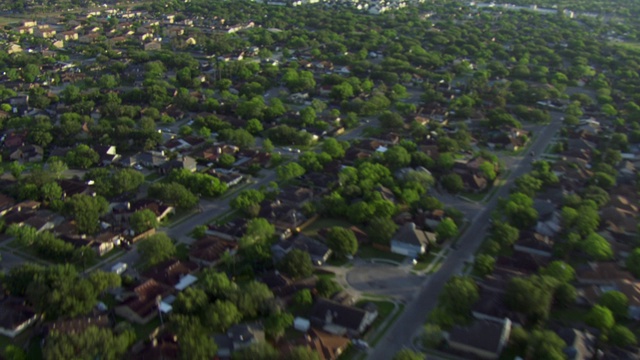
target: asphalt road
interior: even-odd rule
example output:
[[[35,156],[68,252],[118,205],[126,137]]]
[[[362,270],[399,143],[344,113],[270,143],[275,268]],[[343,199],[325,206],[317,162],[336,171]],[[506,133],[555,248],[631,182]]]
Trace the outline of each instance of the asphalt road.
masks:
[[[450,253],[437,272],[427,277],[420,289],[416,289],[416,294],[413,299],[406,304],[404,311],[378,344],[369,351],[367,360],[390,360],[400,349],[412,347],[412,340],[419,332],[426,321],[428,314],[436,307],[438,295],[449,278],[461,272],[465,262],[476,252],[484,239],[489,226],[490,214],[495,210],[498,203],[498,199],[507,197],[515,179],[531,171],[533,158],[528,153],[523,155],[517,165],[513,168],[506,182],[497,192],[486,205],[472,220],[469,227],[457,242],[458,249]],[[560,114],[556,112],[553,116],[553,121],[539,133],[530,147],[528,151],[534,151],[536,155],[542,154],[562,125]]]

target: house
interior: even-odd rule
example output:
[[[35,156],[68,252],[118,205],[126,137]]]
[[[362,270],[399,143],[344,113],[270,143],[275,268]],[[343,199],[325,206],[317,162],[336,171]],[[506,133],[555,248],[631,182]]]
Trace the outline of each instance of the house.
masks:
[[[90,315],[69,319],[63,319],[50,323],[45,326],[45,332],[48,334],[55,332],[59,334],[76,334],[84,332],[88,328],[92,326],[103,328],[107,328],[113,326],[108,314],[92,314]]]
[[[195,262],[187,261],[182,261],[174,259],[169,259],[147,270],[141,274],[142,279],[153,280],[158,283],[168,287],[172,287],[179,291],[180,291],[196,282],[197,279],[192,274],[200,268]]]
[[[25,330],[25,329],[36,321],[38,317],[35,311],[26,305],[26,301],[23,299],[15,297],[10,297],[0,302],[0,334],[13,339],[14,338]]]
[[[519,252],[515,251],[511,256],[498,256],[495,263],[495,267],[498,268],[513,270],[522,274],[527,274],[531,275],[537,272],[541,268],[545,266],[549,263],[550,259],[546,257],[532,254],[525,252]]]
[[[167,155],[166,157],[163,151],[150,151],[148,152],[144,152],[136,156],[136,160],[131,166],[135,165],[135,163],[139,163],[146,167],[155,168],[159,167],[168,161]]]
[[[95,196],[96,194],[95,190],[91,184],[89,186],[90,182],[86,182],[74,179],[62,179],[57,182],[62,190],[62,195],[63,199],[69,198],[75,195],[81,194],[82,195]]]
[[[276,270],[264,274],[260,279],[272,292],[275,296],[281,299],[288,300],[299,291],[305,289],[313,290],[317,282],[317,277],[313,276],[305,279],[293,280]]]
[[[130,292],[125,300],[119,305],[115,306],[115,313],[129,321],[139,324],[145,324],[152,320],[158,313],[160,309],[159,304],[161,299],[165,298],[172,293],[172,289],[165,285],[163,285],[152,279],[150,279],[135,287],[132,292]]]
[[[556,331],[557,335],[567,344],[563,351],[566,356],[567,360],[587,360],[600,358],[597,351],[597,337],[586,330],[584,331],[578,330],[574,328],[563,328]]]
[[[638,229],[638,223],[635,212],[612,206],[608,206],[600,210],[601,223],[606,226],[606,229],[614,233],[629,235],[637,233]]]
[[[436,241],[436,237],[434,233],[426,232],[416,228],[415,223],[409,222],[402,226],[393,237],[391,241],[391,252],[402,255],[408,256],[415,258],[419,255],[425,253],[428,249],[428,247]]]
[[[316,352],[319,356],[321,360],[336,360],[344,351],[350,343],[350,340],[344,337],[331,334],[315,328],[311,328],[305,336],[302,342],[302,345],[307,347]]]
[[[613,286],[617,282],[624,280],[633,281],[633,276],[627,271],[622,270],[618,264],[614,262],[592,262],[577,268],[576,271],[576,281],[581,285]]]
[[[180,359],[179,345],[177,336],[169,332],[163,332],[163,333],[155,337],[148,343],[138,352],[134,353],[134,358],[138,360],[176,360]]]
[[[175,169],[180,170],[184,169],[194,173],[197,169],[197,163],[195,159],[189,156],[182,156],[177,159],[169,161],[165,163],[159,168],[159,172],[165,174],[169,173]]]
[[[291,239],[280,240],[271,247],[272,252],[275,259],[277,262],[292,250],[296,249],[308,252],[314,265],[320,266],[325,263],[331,254],[331,250],[324,244],[309,237],[302,234],[299,235]]]
[[[217,265],[225,254],[232,256],[236,254],[238,247],[238,243],[210,235],[208,235],[203,238],[196,241],[190,245],[189,252],[189,259],[203,267],[209,267]]]
[[[305,203],[313,199],[314,193],[312,189],[303,187],[286,187],[277,195],[277,199],[284,204],[299,208]]]
[[[452,329],[445,333],[445,339],[450,349],[459,352],[483,359],[498,359],[502,351],[506,345],[510,336],[512,324],[508,317],[499,322],[482,320],[477,320],[468,326],[462,326],[456,325]]]
[[[210,224],[207,229],[206,234],[216,236],[226,240],[235,241],[239,239],[245,234],[247,221],[243,219],[237,219],[221,225],[215,224]]]
[[[42,161],[44,152],[41,146],[35,145],[24,145],[19,148],[10,154],[9,158],[12,160],[22,162],[20,163],[33,162],[38,162]]]
[[[374,304],[369,303],[363,308],[359,308],[345,305],[326,299],[321,298],[316,301],[311,312],[310,319],[312,325],[320,328],[326,332],[334,335],[354,337],[358,337],[363,335],[370,325],[374,322],[378,315],[378,311]]]
[[[557,235],[562,229],[561,222],[561,216],[559,212],[555,210],[549,213],[540,213],[539,211],[538,221],[535,228],[535,232],[544,236],[553,237]]]
[[[3,216],[12,209],[16,201],[12,198],[3,194],[0,194],[0,216]]]
[[[237,351],[257,343],[264,342],[265,340],[265,333],[262,325],[258,323],[246,323],[244,324],[237,324],[228,329],[227,333],[224,335],[216,335],[214,338],[215,342],[218,346],[218,351],[217,355],[221,358],[229,358],[234,351]]]
[[[471,310],[474,318],[478,320],[501,322],[506,318],[510,319],[515,324],[524,325],[526,318],[524,315],[510,310],[509,309],[505,301],[505,293],[490,288],[482,287],[481,285],[479,293],[480,296],[478,301],[473,305]]]
[[[117,153],[115,146],[109,145],[94,145],[93,149],[100,157],[100,163],[105,166],[112,164],[119,160],[122,156]]]
[[[550,237],[534,232],[522,232],[519,238],[514,245],[514,250],[516,251],[528,253],[534,255],[548,257],[552,256],[554,242]]]

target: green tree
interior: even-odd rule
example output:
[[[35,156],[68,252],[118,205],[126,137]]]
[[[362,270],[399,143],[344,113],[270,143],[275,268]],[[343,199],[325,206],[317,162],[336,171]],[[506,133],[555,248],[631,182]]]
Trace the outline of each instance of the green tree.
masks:
[[[594,327],[602,331],[606,331],[610,329],[614,326],[615,322],[614,316],[611,310],[603,306],[599,305],[594,305],[591,309],[586,316],[585,322],[589,325]]]
[[[602,261],[604,260],[608,260],[613,258],[613,251],[609,242],[601,236],[596,233],[591,233],[586,239],[581,242],[580,247],[583,252],[593,259]]]
[[[81,332],[77,333],[60,333],[54,330],[48,337],[48,339],[43,348],[43,357],[47,360],[86,359],[86,360],[99,358],[109,360],[116,360],[122,358],[125,354],[128,348],[135,341],[135,334],[129,330],[117,336],[111,329],[105,328],[99,328],[95,326],[91,326]]]
[[[450,193],[458,193],[464,189],[464,183],[460,175],[453,173],[443,176],[441,179],[442,186]]]
[[[300,306],[308,306],[312,304],[313,302],[313,298],[310,290],[308,289],[302,289],[295,293],[293,299],[294,303]]]
[[[334,254],[340,257],[345,257],[354,255],[357,251],[358,247],[358,243],[355,235],[352,230],[341,227],[333,227],[328,230],[326,237],[327,244]]]
[[[131,216],[130,221],[131,228],[135,231],[136,234],[140,234],[150,229],[154,229],[158,227],[158,221],[156,215],[152,211],[148,209],[137,211]]]
[[[66,213],[72,216],[75,220],[78,231],[83,234],[95,234],[99,229],[99,218],[107,212],[108,208],[108,202],[103,197],[99,196],[92,197],[92,196],[81,194],[76,194],[66,201],[65,206]]]
[[[334,159],[342,158],[345,154],[345,150],[342,145],[334,138],[328,138],[323,141],[322,147],[322,151],[327,153]]]
[[[629,255],[626,260],[626,265],[628,269],[636,278],[640,278],[640,248],[635,248]]]
[[[538,218],[538,214],[533,205],[533,200],[525,194],[519,193],[514,193],[509,196],[508,200],[504,206],[504,211],[510,223],[519,229],[524,229],[534,226]]]
[[[528,344],[526,354],[528,359],[545,360],[565,360],[566,356],[563,351],[567,344],[554,332],[549,330],[535,330],[528,336]]]
[[[265,195],[261,192],[257,190],[251,189],[247,189],[249,190],[244,190],[235,198],[230,202],[230,206],[234,209],[240,210],[248,216],[253,217],[257,216],[259,209],[259,204],[265,199]]]
[[[265,319],[264,323],[265,329],[265,334],[272,339],[277,340],[281,338],[285,333],[285,331],[293,325],[294,317],[290,313],[286,312],[277,312],[270,315]]]
[[[512,246],[519,239],[520,235],[519,230],[515,227],[505,222],[498,221],[494,221],[491,227],[490,234],[490,238],[500,244],[504,248],[508,248]]]
[[[307,252],[301,250],[295,249],[288,252],[280,262],[279,266],[281,270],[293,278],[305,278],[309,276],[313,273],[313,267],[312,262],[310,256]]]
[[[342,289],[340,285],[332,279],[323,277],[318,280],[316,284],[316,290],[320,296],[328,298],[330,297]]]
[[[557,260],[551,262],[548,266],[540,270],[540,274],[544,276],[548,276],[556,279],[561,283],[567,283],[571,281],[575,278],[575,270],[568,264],[562,261]]]
[[[629,300],[625,294],[621,292],[614,290],[610,290],[601,295],[598,301],[598,305],[605,307],[611,311],[614,316],[618,319],[623,319],[628,316],[628,312]]]
[[[215,357],[218,348],[214,341],[210,337],[208,333],[198,318],[185,316],[172,316],[170,325],[174,330],[179,340],[179,355],[181,360],[206,360]]]
[[[275,234],[275,228],[273,224],[269,223],[269,221],[263,218],[255,218],[248,221],[245,233],[240,240],[240,246],[244,247],[258,243],[267,241],[273,238]]]
[[[218,332],[225,332],[230,327],[240,322],[242,316],[235,304],[229,301],[217,299],[214,303],[209,305],[206,310],[204,315],[205,319],[205,323],[215,331]]]
[[[453,238],[458,235],[458,228],[456,224],[453,219],[449,218],[445,218],[437,225],[435,231],[437,235],[438,240],[446,241]]]
[[[634,333],[628,328],[622,325],[616,324],[610,329],[608,336],[608,340],[611,344],[615,346],[622,347],[635,346],[637,343],[637,339]]]
[[[279,352],[268,343],[263,341],[251,345],[238,351],[234,351],[232,354],[232,360],[278,360],[279,356]]]
[[[74,149],[69,151],[64,159],[69,166],[82,169],[86,169],[96,164],[99,160],[99,155],[92,149],[86,145],[80,144]]]
[[[495,265],[495,257],[485,254],[478,254],[475,259],[473,268],[475,273],[480,276],[484,277],[492,273]]]
[[[555,279],[537,276],[533,276],[528,278],[515,278],[511,279],[508,285],[505,300],[508,306],[513,310],[524,313],[534,324],[547,319],[553,296],[553,292],[557,284]]]
[[[140,253],[150,266],[158,264],[176,255],[176,246],[168,236],[164,233],[157,233],[146,238],[139,244],[138,249]]]
[[[380,244],[387,245],[389,244],[392,238],[398,229],[398,225],[389,218],[377,217],[370,220],[368,225],[366,231],[372,241]]]
[[[171,182],[169,183],[155,183],[150,186],[148,192],[149,197],[157,199],[180,208],[187,209],[192,208],[198,204],[199,199],[183,185],[176,182]]]
[[[286,182],[292,180],[301,176],[305,174],[305,169],[297,163],[293,162],[285,165],[279,166],[276,170],[276,174],[279,181]]]
[[[467,319],[470,315],[472,305],[479,300],[479,294],[478,287],[473,279],[469,277],[454,276],[446,282],[438,298],[439,307],[441,307],[447,311],[455,320],[455,322],[461,322]]]

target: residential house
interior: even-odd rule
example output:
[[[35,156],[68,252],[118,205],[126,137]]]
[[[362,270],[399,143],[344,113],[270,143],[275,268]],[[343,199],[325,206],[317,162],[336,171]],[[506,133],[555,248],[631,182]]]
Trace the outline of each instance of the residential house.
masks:
[[[36,321],[38,317],[36,312],[30,307],[26,305],[26,300],[15,297],[10,297],[0,302],[0,334],[13,339],[25,330],[25,329]]]
[[[260,278],[260,281],[267,285],[275,296],[286,301],[290,300],[298,291],[305,289],[314,290],[318,278],[314,276],[304,279],[294,281],[278,271],[273,271],[265,274]]]
[[[74,179],[63,179],[56,181],[62,190],[63,194],[63,199],[69,198],[73,196],[78,194],[82,195],[95,196],[96,194],[95,190],[92,185],[89,184],[92,182],[85,182],[80,180]]]
[[[508,317],[499,322],[482,320],[477,320],[468,326],[462,326],[456,325],[452,329],[445,333],[445,339],[450,349],[456,352],[483,359],[498,359],[504,348],[508,342],[510,336],[512,324]]]
[[[115,313],[131,322],[139,324],[145,324],[152,320],[157,315],[160,310],[159,306],[160,300],[169,296],[172,292],[172,288],[162,284],[152,279],[150,279],[137,286],[130,292],[125,294],[126,297],[123,302],[115,307]]]
[[[22,163],[33,162],[39,162],[43,160],[43,156],[44,152],[41,146],[35,145],[24,145],[19,148],[10,154],[9,158],[14,161],[18,161]]]
[[[488,187],[489,183],[485,176],[479,171],[478,167],[473,167],[478,161],[467,161],[461,160],[455,162],[452,171],[460,176],[463,182],[464,190],[468,192],[475,192],[475,193],[483,191]]]
[[[613,286],[616,282],[624,280],[633,280],[633,276],[627,271],[622,270],[618,264],[614,262],[591,262],[576,269],[576,281],[581,285]]]
[[[161,42],[157,41],[151,41],[153,42],[145,43],[143,47],[145,51],[157,51],[161,50],[162,44],[161,46]],[[142,35],[141,36],[141,40],[143,41],[154,36],[153,35],[152,33],[146,33]]]
[[[108,328],[113,326],[108,314],[89,314],[91,315],[82,316],[70,319],[62,319],[49,323],[45,327],[45,333],[49,334],[52,332],[59,334],[78,334],[84,332],[88,327]]]
[[[514,245],[514,250],[516,251],[528,253],[534,255],[547,257],[551,257],[553,252],[553,248],[554,242],[550,237],[534,232],[522,232],[519,238]]]
[[[428,249],[430,245],[436,243],[436,234],[417,229],[415,223],[409,222],[402,226],[393,237],[391,241],[391,252],[415,258],[419,255],[425,253]]]
[[[313,326],[320,328],[326,332],[334,335],[354,337],[362,336],[379,315],[376,306],[371,303],[366,304],[364,308],[359,308],[341,304],[327,299],[319,298],[313,306],[310,316],[310,320]]]
[[[191,275],[199,269],[199,265],[197,263],[189,261],[182,261],[175,259],[170,259],[152,267],[141,274],[142,279],[153,280],[165,286],[174,288],[180,292],[197,281],[196,277]]]
[[[596,336],[588,332],[588,330],[583,331],[573,328],[563,328],[556,331],[558,335],[566,344],[566,346],[563,350],[567,360],[588,360],[600,358],[598,354],[597,347],[598,340]]]
[[[264,342],[265,340],[265,333],[262,325],[258,323],[246,323],[244,324],[237,324],[228,329],[227,333],[224,335],[216,335],[214,338],[215,342],[218,346],[217,356],[221,358],[229,358],[234,351],[237,351],[257,343]]]
[[[159,168],[159,172],[165,174],[169,174],[173,169],[182,170],[187,170],[190,172],[195,172],[197,169],[197,163],[195,159],[189,156],[181,156],[174,160],[169,161],[165,163]]]
[[[326,262],[332,252],[326,245],[303,234],[301,234],[291,239],[286,239],[276,242],[271,248],[275,260],[278,261],[293,249],[297,249],[309,253],[309,254],[314,265],[322,265]]]
[[[243,219],[237,219],[221,225],[215,224],[210,224],[207,229],[206,234],[216,236],[226,240],[235,241],[239,239],[245,234],[247,221]]]
[[[515,324],[524,325],[527,317],[522,314],[510,310],[505,301],[505,293],[494,289],[484,287],[480,287],[479,296],[480,294],[479,300],[473,305],[471,310],[474,318],[478,320],[498,322],[502,322],[506,318],[510,319]]]
[[[277,194],[277,199],[284,204],[299,208],[305,203],[313,199],[314,193],[312,189],[303,187],[287,187],[282,189],[278,195]]]
[[[149,343],[145,343],[140,351],[133,354],[133,358],[140,360],[176,360],[180,359],[180,354],[178,340],[177,336],[169,332],[163,332],[163,333],[153,338]]]
[[[112,164],[118,161],[122,157],[117,152],[115,146],[109,145],[94,145],[93,149],[100,157],[100,163],[105,166]]]
[[[6,195],[2,194],[0,194],[0,216],[3,216],[12,209],[15,204],[15,200],[12,198]]]
[[[189,260],[198,264],[202,267],[209,267],[217,265],[224,255],[228,254],[233,257],[237,251],[238,247],[238,243],[210,235],[208,235],[203,238],[197,240],[189,246]]]
[[[321,360],[337,360],[338,358],[350,344],[350,340],[342,336],[335,335],[313,328],[311,328],[302,341],[302,345],[307,347],[316,352],[319,356]]]
[[[620,234],[631,235],[637,233],[638,227],[637,212],[635,212],[612,206],[608,206],[600,210],[601,223],[611,232]]]
[[[536,255],[526,252],[520,252],[516,251],[510,256],[498,256],[495,263],[496,268],[508,269],[525,274],[531,275],[538,272],[539,269],[547,265],[551,260],[547,257]]]

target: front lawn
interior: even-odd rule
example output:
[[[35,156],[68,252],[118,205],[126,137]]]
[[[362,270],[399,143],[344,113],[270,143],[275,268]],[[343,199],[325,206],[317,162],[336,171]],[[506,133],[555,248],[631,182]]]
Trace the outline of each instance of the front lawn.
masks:
[[[363,259],[383,259],[390,260],[396,262],[402,262],[405,258],[405,256],[377,249],[372,246],[368,245],[364,245],[358,249],[357,256]]]
[[[302,232],[308,236],[313,236],[317,234],[319,230],[326,228],[335,227],[335,226],[348,228],[354,225],[349,222],[341,219],[324,218],[320,218],[311,224],[304,228]]]

